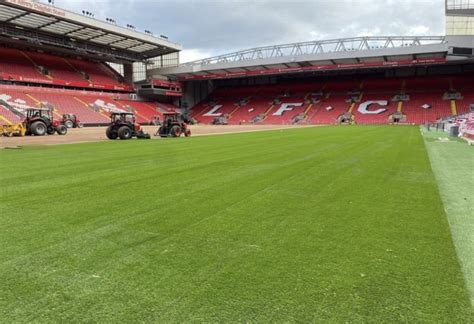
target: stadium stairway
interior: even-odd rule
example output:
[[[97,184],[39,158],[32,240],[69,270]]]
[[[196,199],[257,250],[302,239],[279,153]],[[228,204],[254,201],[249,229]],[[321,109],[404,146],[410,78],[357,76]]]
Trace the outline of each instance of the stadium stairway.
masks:
[[[84,72],[89,77],[89,81],[94,83],[94,82],[103,84],[107,84],[121,86],[124,84],[119,82],[116,75],[109,69],[105,67],[103,63],[95,63],[87,61],[76,59],[72,59],[68,58],[67,61],[72,67],[78,71]]]
[[[40,53],[31,52],[27,54],[39,65],[46,67],[49,71],[50,76],[54,79],[57,79],[82,82],[86,81],[82,75],[69,64],[66,59]]]
[[[52,80],[54,80],[53,79],[49,72],[49,69],[43,69],[46,68],[42,66],[35,61],[30,55],[34,53],[29,53],[24,51],[20,51],[21,54],[29,61],[30,61],[33,66],[34,66],[35,70],[40,72],[40,74],[44,75],[47,79]]]
[[[317,104],[318,109],[316,109],[313,115],[308,118],[308,123],[313,124],[338,124],[337,118],[344,113],[348,111],[350,104],[346,102],[349,96],[345,95],[336,95],[328,94],[327,97]]]
[[[273,107],[271,101],[271,99],[267,98],[253,98],[245,105],[240,107],[233,113],[229,123],[234,124],[238,124],[242,123],[245,124],[252,123],[258,115],[263,115]]]

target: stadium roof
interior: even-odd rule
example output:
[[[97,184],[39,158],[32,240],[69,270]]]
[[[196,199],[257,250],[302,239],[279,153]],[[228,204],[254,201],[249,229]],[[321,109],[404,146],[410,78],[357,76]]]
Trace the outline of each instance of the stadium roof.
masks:
[[[410,66],[420,64],[438,64],[446,62],[450,52],[450,45],[447,37],[441,36],[422,37],[410,36],[406,37],[388,36],[384,37],[360,37],[330,40],[305,42],[271,46],[259,47],[182,64],[176,67],[152,70],[149,75],[163,74],[183,80],[227,78],[313,71],[368,68],[379,68],[395,66]]]
[[[76,56],[81,53],[95,55],[107,60],[122,61],[142,61],[154,57],[179,51],[182,49],[181,45],[173,43],[168,40],[103,21],[68,11],[32,0],[0,0],[0,35],[2,41],[14,40],[27,41],[32,47],[51,46],[75,51]]]

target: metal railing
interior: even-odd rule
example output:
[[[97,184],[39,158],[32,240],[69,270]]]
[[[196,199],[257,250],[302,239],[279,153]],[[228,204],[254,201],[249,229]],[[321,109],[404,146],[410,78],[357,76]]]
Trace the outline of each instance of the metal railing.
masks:
[[[360,37],[295,43],[270,46],[266,46],[249,49],[189,62],[181,64],[180,66],[207,65],[212,64],[274,58],[278,57],[321,54],[337,52],[358,51],[401,47],[418,46],[432,44],[440,44],[445,42],[445,36],[378,36],[374,37]]]

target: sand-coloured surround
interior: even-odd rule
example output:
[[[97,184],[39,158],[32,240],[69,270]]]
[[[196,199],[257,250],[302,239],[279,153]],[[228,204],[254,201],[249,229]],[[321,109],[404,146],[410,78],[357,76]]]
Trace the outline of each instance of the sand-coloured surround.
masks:
[[[15,137],[9,138],[0,136],[0,148],[21,146],[28,145],[47,145],[64,144],[88,142],[94,142],[107,140],[105,133],[105,127],[92,127],[94,128],[70,129],[67,135],[63,136],[58,135],[37,137],[33,136],[19,137]],[[310,126],[288,125],[221,125],[217,126],[213,125],[195,125],[190,127],[194,136],[213,135],[246,132],[270,130],[303,127],[308,127]],[[152,135],[156,132],[158,126],[143,126],[144,130]],[[159,137],[152,136],[152,139],[159,139]]]

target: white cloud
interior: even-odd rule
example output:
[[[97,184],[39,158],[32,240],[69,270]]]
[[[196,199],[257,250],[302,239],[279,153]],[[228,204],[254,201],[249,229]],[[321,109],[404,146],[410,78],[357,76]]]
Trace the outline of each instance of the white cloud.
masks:
[[[425,36],[429,35],[430,29],[428,26],[422,25],[416,25],[418,26],[414,26],[409,29],[407,34],[413,36]]]
[[[180,62],[183,63],[194,61],[208,57],[212,56],[212,52],[200,49],[184,49],[184,50],[180,52]]]
[[[287,43],[361,36],[443,35],[444,31],[444,0],[218,0],[56,0],[56,5],[76,12],[85,9],[93,11],[97,19],[113,18],[121,25],[132,24],[140,30],[151,30],[157,35],[167,35],[171,41],[182,44],[185,50],[181,54],[183,62],[254,47]]]

